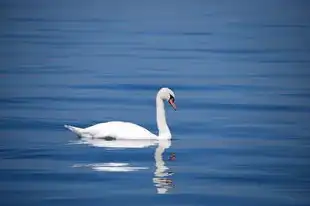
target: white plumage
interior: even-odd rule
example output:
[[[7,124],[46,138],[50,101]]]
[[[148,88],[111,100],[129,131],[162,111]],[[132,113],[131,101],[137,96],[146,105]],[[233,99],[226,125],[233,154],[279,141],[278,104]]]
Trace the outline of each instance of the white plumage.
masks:
[[[95,125],[85,128],[81,128],[69,125],[63,125],[68,129],[75,133],[77,135],[82,138],[104,138],[127,139],[171,139],[171,133],[166,121],[165,111],[164,104],[164,100],[167,100],[174,109],[176,109],[176,106],[174,102],[175,98],[174,92],[168,88],[161,88],[158,92],[156,98],[156,116],[158,131],[159,131],[158,135],[153,134],[148,130],[144,128],[139,125],[129,122],[117,121],[113,121],[95,124]]]

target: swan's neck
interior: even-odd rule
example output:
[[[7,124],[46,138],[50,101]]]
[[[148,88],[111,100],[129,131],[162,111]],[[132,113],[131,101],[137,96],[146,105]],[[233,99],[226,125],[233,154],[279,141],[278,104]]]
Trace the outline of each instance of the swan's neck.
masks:
[[[171,138],[171,134],[168,126],[166,120],[166,118],[164,104],[163,100],[158,96],[156,98],[156,111],[157,125],[159,133],[159,137],[164,138],[170,139]]]

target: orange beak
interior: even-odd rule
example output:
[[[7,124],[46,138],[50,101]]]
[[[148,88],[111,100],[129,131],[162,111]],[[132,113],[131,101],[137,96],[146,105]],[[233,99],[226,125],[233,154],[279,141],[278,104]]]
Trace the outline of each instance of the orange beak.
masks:
[[[169,103],[173,108],[175,111],[177,108],[175,102],[174,104],[174,99],[171,99],[168,101]]]

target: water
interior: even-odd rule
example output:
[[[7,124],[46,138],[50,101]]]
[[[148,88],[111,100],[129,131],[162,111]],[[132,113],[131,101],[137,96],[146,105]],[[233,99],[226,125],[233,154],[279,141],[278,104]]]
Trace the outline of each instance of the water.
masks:
[[[309,205],[310,184],[310,126],[310,48],[309,1],[303,1],[162,1],[1,1],[0,64],[1,119],[0,124],[0,205],[219,205]],[[163,85],[174,89],[178,108],[176,112],[167,107],[168,122],[173,135],[172,142],[165,141],[155,144],[151,142],[97,141],[82,142],[64,128],[63,123],[84,127],[95,123],[113,120],[131,121],[156,132],[154,101],[157,90]],[[172,152],[176,154],[176,160],[168,160]]]

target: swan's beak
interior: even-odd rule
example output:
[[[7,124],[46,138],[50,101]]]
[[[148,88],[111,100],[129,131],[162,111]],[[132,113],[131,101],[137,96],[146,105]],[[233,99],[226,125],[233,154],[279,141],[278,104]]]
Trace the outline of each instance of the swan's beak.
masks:
[[[169,103],[173,108],[175,111],[177,108],[175,102],[174,104],[174,99],[171,98],[168,102],[169,102]]]

